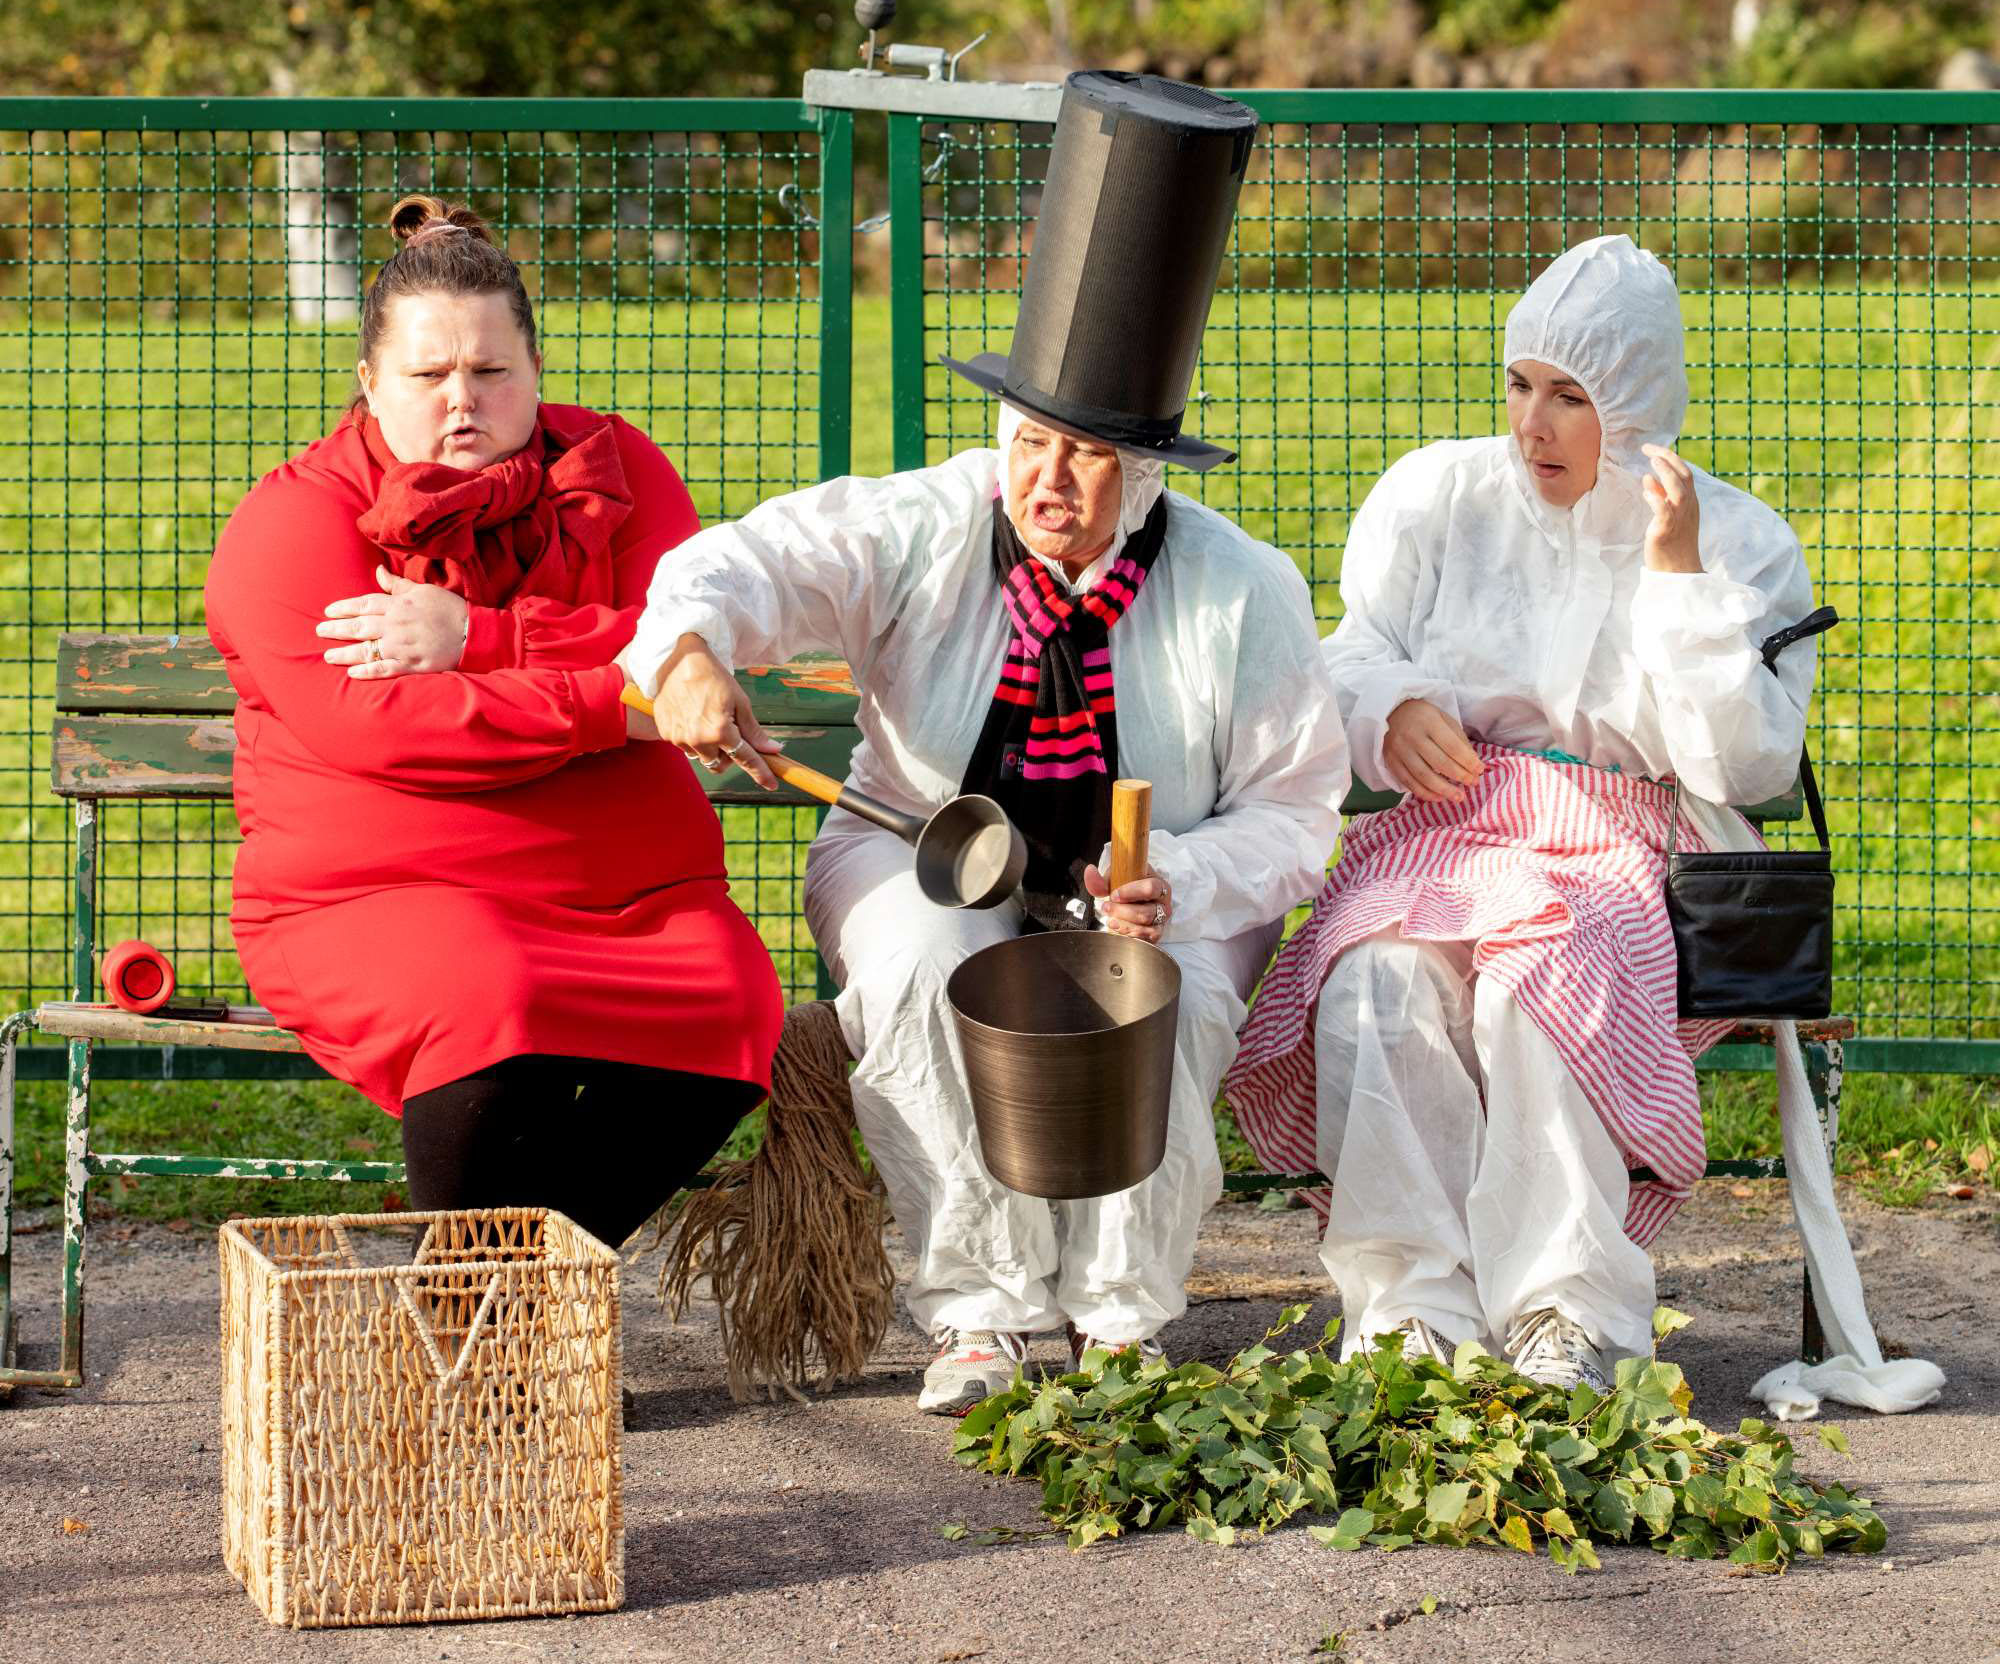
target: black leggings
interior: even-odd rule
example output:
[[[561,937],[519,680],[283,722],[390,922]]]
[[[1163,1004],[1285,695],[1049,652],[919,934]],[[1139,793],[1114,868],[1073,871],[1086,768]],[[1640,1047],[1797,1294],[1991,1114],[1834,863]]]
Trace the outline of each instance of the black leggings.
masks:
[[[754,1084],[732,1079],[591,1059],[532,1054],[508,1058],[480,1072],[406,1099],[402,1135],[411,1205],[426,1210],[497,1206],[542,1206],[558,1210],[615,1249],[714,1156],[736,1124],[765,1094]]]

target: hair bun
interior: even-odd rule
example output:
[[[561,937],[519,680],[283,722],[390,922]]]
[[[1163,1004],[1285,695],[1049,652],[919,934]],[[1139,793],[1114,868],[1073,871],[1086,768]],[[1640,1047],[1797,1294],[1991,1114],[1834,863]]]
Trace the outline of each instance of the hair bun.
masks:
[[[388,225],[398,242],[406,247],[447,235],[465,235],[490,245],[492,239],[482,218],[464,204],[453,204],[429,195],[413,194],[401,198],[390,211]]]

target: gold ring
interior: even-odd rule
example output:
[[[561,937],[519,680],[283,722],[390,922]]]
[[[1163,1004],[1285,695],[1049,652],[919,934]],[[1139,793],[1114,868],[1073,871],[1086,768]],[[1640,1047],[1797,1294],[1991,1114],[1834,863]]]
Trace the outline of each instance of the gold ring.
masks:
[[[379,637],[369,639],[367,657],[370,662],[379,661],[382,657],[380,641]]]

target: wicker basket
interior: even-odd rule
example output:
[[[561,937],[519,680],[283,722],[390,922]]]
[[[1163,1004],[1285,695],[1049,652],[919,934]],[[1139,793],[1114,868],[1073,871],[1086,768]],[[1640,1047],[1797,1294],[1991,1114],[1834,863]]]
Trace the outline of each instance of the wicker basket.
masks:
[[[221,1229],[225,1562],[270,1621],[302,1628],[611,1610],[624,1600],[624,1548],[620,1490],[621,1364],[617,1256],[562,1215],[537,1208],[236,1220]]]

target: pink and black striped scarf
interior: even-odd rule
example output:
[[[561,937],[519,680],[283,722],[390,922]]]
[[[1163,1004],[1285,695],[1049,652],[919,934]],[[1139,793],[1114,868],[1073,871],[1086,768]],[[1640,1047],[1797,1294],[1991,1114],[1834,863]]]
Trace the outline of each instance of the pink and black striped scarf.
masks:
[[[1118,770],[1116,703],[1107,634],[1133,606],[1163,546],[1167,503],[1162,495],[1107,571],[1084,593],[1069,596],[1022,542],[996,499],[992,545],[995,573],[1013,629],[993,701],[960,790],[995,797],[1021,831],[1030,853],[1022,893],[1029,917],[1048,929],[1087,927],[1066,906],[1072,897],[1084,896],[1082,869],[1099,856],[1110,833],[1110,785]]]

